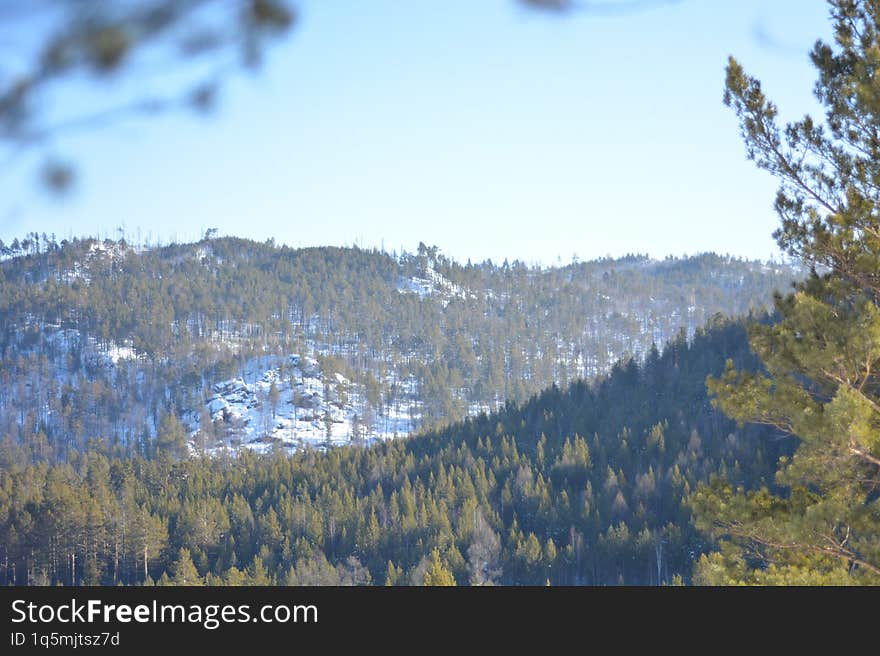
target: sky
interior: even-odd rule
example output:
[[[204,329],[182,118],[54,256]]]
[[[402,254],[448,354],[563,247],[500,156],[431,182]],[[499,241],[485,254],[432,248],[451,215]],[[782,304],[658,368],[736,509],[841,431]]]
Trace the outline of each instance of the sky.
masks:
[[[760,81],[786,121],[822,113],[811,93],[816,75],[807,55],[816,38],[830,39],[828,8],[823,0],[713,0],[584,2],[585,9],[560,15],[529,9],[512,0],[313,0],[300,0],[298,26],[269,52],[258,72],[238,75],[225,84],[217,110],[206,116],[183,113],[127,121],[61,138],[52,146],[76,163],[79,180],[73,192],[57,199],[35,186],[33,161],[18,157],[0,173],[0,238],[9,241],[33,231],[59,236],[118,236],[121,226],[131,241],[187,241],[199,239],[206,230],[293,246],[352,245],[413,252],[421,241],[460,261],[514,260],[543,265],[639,252],[658,258],[713,251],[760,260],[780,256],[771,235],[779,220],[771,208],[777,183],[747,160],[734,113],[722,103],[724,68],[731,53]],[[61,89],[55,102],[75,108],[85,91]]]

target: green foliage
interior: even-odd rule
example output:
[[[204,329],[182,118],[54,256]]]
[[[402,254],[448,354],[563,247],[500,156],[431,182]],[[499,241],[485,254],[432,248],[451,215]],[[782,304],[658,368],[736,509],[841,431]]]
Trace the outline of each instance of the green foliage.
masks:
[[[202,580],[192,559],[190,551],[185,548],[181,548],[175,561],[171,566],[171,575],[170,584],[177,586],[197,586],[202,584]]]
[[[742,367],[754,366],[742,324],[727,322],[697,333],[692,343],[675,341],[640,367],[629,360],[595,383],[550,388],[526,401],[413,437],[365,447],[341,447],[324,454],[313,452],[178,458],[117,454],[98,441],[81,453],[72,451],[67,462],[50,463],[9,437],[0,443],[0,582],[20,584],[160,584],[401,585],[441,582],[480,585],[661,584],[690,579],[694,559],[709,546],[691,525],[691,512],[682,500],[713,472],[724,471],[739,486],[753,490],[770,484],[778,456],[790,453],[785,442],[767,440],[770,430],[749,426],[740,429],[710,406],[704,382],[706,373],[721,374],[726,356]]]
[[[155,447],[157,454],[160,454],[175,458],[181,458],[187,456],[187,435],[186,430],[178,418],[172,414],[166,414],[160,422],[155,441]]]
[[[707,381],[719,407],[741,422],[761,422],[800,440],[794,455],[781,461],[774,487],[746,490],[718,480],[698,491],[692,500],[699,528],[720,540],[720,552],[700,559],[695,580],[711,584],[880,584],[880,504],[876,492],[880,479],[880,333],[880,195],[876,183],[880,174],[880,143],[877,138],[879,103],[874,75],[880,49],[880,7],[871,2],[840,0],[831,2],[836,47],[818,41],[811,55],[819,74],[815,93],[826,109],[826,125],[818,125],[809,117],[780,129],[776,123],[777,108],[765,98],[759,82],[747,76],[735,60],[729,61],[725,99],[738,115],[750,158],[780,178],[776,207],[783,223],[775,235],[781,246],[814,268],[811,278],[797,285],[794,293],[776,300],[778,321],[750,327],[751,345],[764,364],[760,371],[740,371],[730,362],[721,376]]]
[[[424,576],[422,585],[427,586],[432,586],[447,587],[456,586],[456,582],[453,574],[446,567],[441,560],[439,550],[435,548],[431,554],[429,566]]]

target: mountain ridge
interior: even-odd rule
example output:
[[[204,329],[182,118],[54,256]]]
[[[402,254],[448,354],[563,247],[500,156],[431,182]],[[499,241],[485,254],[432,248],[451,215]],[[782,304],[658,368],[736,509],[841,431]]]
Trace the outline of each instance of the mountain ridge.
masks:
[[[540,269],[518,262],[461,264],[422,244],[416,253],[399,254],[332,247],[298,249],[228,237],[146,249],[108,240],[29,240],[25,250],[0,261],[0,374],[23,385],[0,389],[1,430],[21,436],[42,435],[59,453],[96,435],[148,453],[164,415],[176,415],[197,444],[213,446],[322,444],[318,436],[324,425],[326,444],[408,433],[502,406],[506,400],[522,400],[549,386],[606,373],[620,357],[642,358],[682,330],[690,336],[716,313],[735,315],[767,309],[772,293],[804,273],[788,265],[751,262],[713,254],[657,260],[635,255]],[[252,387],[266,377],[285,377],[292,354],[319,362],[312,393],[321,407],[310,425],[301,424],[289,413],[284,418],[303,430],[270,424],[266,400],[249,390],[248,427],[237,426],[229,413],[217,417],[215,384],[241,377]],[[297,409],[296,391],[288,378],[271,416],[275,421],[278,408]],[[336,409],[330,396],[340,375],[346,382],[347,406]],[[56,381],[42,384],[51,370]]]

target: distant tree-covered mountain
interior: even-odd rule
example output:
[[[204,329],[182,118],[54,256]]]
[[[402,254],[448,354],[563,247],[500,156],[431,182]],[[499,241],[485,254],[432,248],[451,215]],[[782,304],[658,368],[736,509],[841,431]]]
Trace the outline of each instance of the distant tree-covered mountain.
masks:
[[[88,239],[63,241],[35,233],[0,248],[0,434],[35,444],[61,458],[96,437],[146,456],[155,453],[158,428],[167,415],[182,420],[186,435],[199,428],[202,444],[233,444],[258,440],[296,445],[296,426],[278,428],[277,411],[307,402],[315,404],[312,432],[373,436],[436,426],[525,398],[547,387],[606,373],[621,356],[645,357],[651,347],[684,332],[689,335],[717,311],[735,316],[768,306],[774,289],[787,289],[800,272],[783,264],[765,264],[712,255],[657,261],[638,255],[544,268],[518,262],[459,264],[426,245],[399,255],[353,248],[297,248],[210,235],[196,243],[144,248],[117,241]],[[310,398],[292,381],[291,353],[318,359]],[[239,414],[217,410],[227,399],[216,399],[215,383],[242,378],[225,389],[242,389]],[[277,382],[274,403],[258,384],[260,377]],[[340,394],[337,373],[346,380]]]

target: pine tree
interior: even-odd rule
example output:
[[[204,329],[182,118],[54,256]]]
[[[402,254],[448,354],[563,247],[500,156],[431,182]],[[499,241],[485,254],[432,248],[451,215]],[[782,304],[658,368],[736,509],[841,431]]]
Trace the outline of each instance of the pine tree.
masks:
[[[880,306],[880,85],[874,75],[880,61],[880,5],[866,0],[834,0],[830,3],[836,46],[817,42],[810,57],[820,76],[814,91],[827,112],[824,126],[808,117],[779,129],[776,106],[766,98],[758,81],[746,75],[738,62],[731,58],[727,70],[725,101],[738,115],[749,158],[781,180],[775,207],[783,222],[774,235],[781,247],[810,266],[813,274],[787,297],[777,296],[778,321],[770,325],[753,325],[750,331],[751,346],[765,366],[760,373],[737,371],[730,361],[721,377],[707,381],[721,409],[738,420],[768,424],[798,440],[794,457],[781,461],[775,487],[746,492],[719,479],[693,497],[699,527],[720,538],[720,552],[701,559],[696,572],[697,581],[713,584],[746,583],[880,584],[880,503],[876,494],[880,473]]]
[[[441,560],[439,550],[435,548],[432,552],[430,564],[424,576],[423,583],[424,586],[446,586],[444,587],[456,586],[456,582],[452,572],[448,570]]]
[[[161,550],[166,546],[168,539],[167,527],[158,516],[150,514],[146,506],[141,506],[136,512],[134,519],[130,541],[128,547],[133,549],[132,558],[134,562],[140,562],[143,569],[144,580],[149,577],[149,563],[157,558]]]
[[[394,586],[401,585],[403,574],[402,569],[396,567],[393,562],[389,560],[385,580],[385,586]]]
[[[268,393],[268,401],[271,409],[273,421],[276,418],[278,405],[280,398],[280,392],[276,384],[275,380],[272,380]]]
[[[260,586],[267,586],[273,584],[273,580],[260,556],[256,556],[247,571],[247,585]]]
[[[172,566],[172,571],[171,584],[177,586],[195,586],[202,585],[202,580],[193,562],[190,551],[185,548],[180,548],[177,559]]]
[[[186,456],[187,452],[187,437],[186,430],[178,418],[172,412],[164,415],[158,427],[155,444],[157,454],[166,454],[174,458],[181,458]]]

